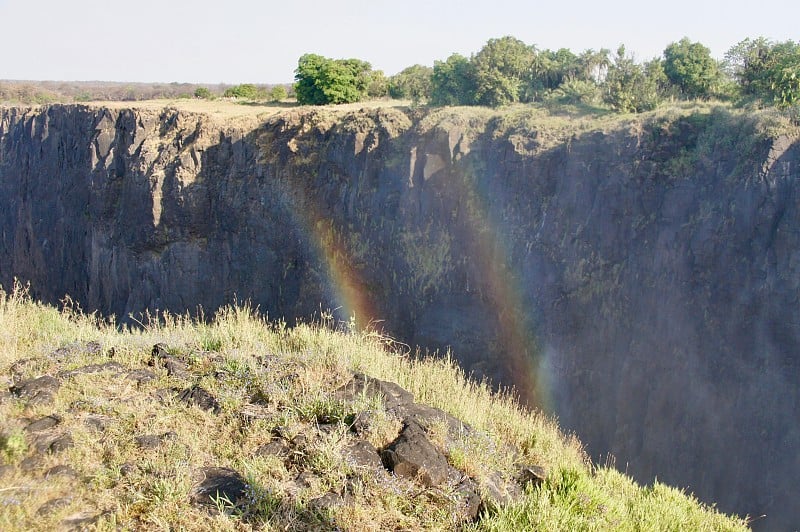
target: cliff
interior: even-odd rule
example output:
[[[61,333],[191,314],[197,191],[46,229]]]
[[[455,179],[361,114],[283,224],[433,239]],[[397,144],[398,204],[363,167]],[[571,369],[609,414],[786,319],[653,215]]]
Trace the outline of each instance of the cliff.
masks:
[[[707,106],[683,108],[634,118],[568,118],[533,109],[412,111],[394,108],[354,111],[292,109],[266,119],[221,120],[175,110],[112,110],[75,106],[0,110],[0,282],[8,287],[14,277],[30,282],[34,295],[51,303],[68,294],[85,308],[129,320],[148,310],[212,310],[235,299],[248,299],[270,317],[293,321],[332,308],[338,318],[383,329],[405,343],[434,349],[450,346],[466,371],[517,387],[526,400],[558,415],[564,428],[576,430],[595,457],[611,452],[639,480],[657,479],[688,488],[726,511],[768,516],[764,524],[777,529],[799,521],[793,498],[800,468],[797,411],[799,323],[793,318],[800,292],[797,183],[800,149],[795,132],[769,116]]]

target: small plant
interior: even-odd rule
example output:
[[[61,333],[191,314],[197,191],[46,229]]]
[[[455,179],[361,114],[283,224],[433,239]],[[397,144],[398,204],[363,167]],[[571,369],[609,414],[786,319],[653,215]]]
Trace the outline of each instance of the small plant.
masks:
[[[7,462],[12,462],[25,454],[28,448],[24,433],[21,430],[17,429],[10,432],[0,435],[0,451]]]

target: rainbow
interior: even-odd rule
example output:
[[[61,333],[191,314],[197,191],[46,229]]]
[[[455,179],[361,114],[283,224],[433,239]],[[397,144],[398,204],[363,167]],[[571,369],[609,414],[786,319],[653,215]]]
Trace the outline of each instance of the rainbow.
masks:
[[[531,328],[521,295],[523,291],[515,274],[509,266],[510,256],[500,224],[492,222],[485,194],[481,194],[468,176],[459,171],[448,184],[459,188],[453,191],[464,201],[461,207],[465,213],[461,221],[470,236],[476,256],[468,258],[477,268],[477,276],[487,293],[481,294],[497,320],[497,330],[504,359],[503,364],[512,376],[514,389],[523,403],[550,411],[550,396],[544,372],[539,368],[541,349]],[[360,330],[380,319],[370,289],[360,276],[343,234],[335,228],[330,218],[322,214],[306,192],[295,190],[299,204],[292,210],[303,233],[310,237],[310,242],[319,262],[325,267],[328,300],[335,302],[334,316],[341,321],[353,321]]]

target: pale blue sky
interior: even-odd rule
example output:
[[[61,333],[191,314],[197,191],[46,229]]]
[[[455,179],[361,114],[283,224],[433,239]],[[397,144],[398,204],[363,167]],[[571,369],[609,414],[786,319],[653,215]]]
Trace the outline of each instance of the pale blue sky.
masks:
[[[729,47],[746,37],[765,36],[774,40],[800,40],[800,0],[749,1],[737,0],[673,0],[653,4],[640,0],[556,1],[540,2],[516,0],[345,0],[341,1],[167,0],[136,0],[128,3],[111,0],[0,0],[0,79],[140,81],[144,82],[259,83],[291,82],[298,57],[310,51],[334,58],[357,57],[390,75],[414,63],[431,65],[455,52],[468,56],[478,51],[489,38],[511,35],[542,48],[568,47],[577,52],[589,48],[615,48],[622,43],[641,60],[657,56],[671,42],[685,36],[705,43],[719,59]]]

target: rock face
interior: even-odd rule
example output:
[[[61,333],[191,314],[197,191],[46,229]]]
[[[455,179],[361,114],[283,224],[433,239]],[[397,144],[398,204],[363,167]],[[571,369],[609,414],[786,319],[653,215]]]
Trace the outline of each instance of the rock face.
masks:
[[[340,319],[377,320],[397,339],[431,348],[450,346],[466,370],[518,388],[527,400],[556,412],[567,429],[575,429],[596,456],[611,452],[641,480],[658,479],[688,488],[726,511],[769,516],[769,528],[786,528],[800,521],[793,499],[799,468],[800,428],[796,422],[800,323],[793,318],[800,294],[800,218],[798,196],[800,146],[794,138],[765,134],[759,118],[719,109],[623,120],[593,129],[557,118],[444,110],[417,112],[387,109],[353,112],[292,110],[263,122],[217,123],[209,117],[173,111],[101,110],[80,106],[50,106],[38,110],[0,109],[0,281],[7,289],[15,276],[31,283],[33,295],[54,303],[68,293],[85,308],[127,317],[146,310],[208,310],[245,298],[271,317],[310,317],[321,307],[336,308]]]

